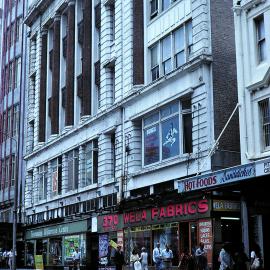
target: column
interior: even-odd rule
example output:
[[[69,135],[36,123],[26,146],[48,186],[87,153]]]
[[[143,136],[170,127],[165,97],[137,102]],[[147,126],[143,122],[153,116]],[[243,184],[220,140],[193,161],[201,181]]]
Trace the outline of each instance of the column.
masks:
[[[90,115],[91,113],[91,95],[92,97],[91,88],[91,80],[92,62],[91,51],[92,51],[91,47],[92,41],[92,1],[86,0],[84,0],[83,21],[84,36],[83,39],[83,50],[82,55],[83,53],[82,67],[83,89],[82,107],[82,111],[83,115]]]
[[[74,124],[74,75],[75,53],[75,1],[70,0],[68,4],[67,15],[67,48],[66,71],[66,115],[65,124],[66,126],[70,126]]]
[[[60,74],[60,25],[61,15],[57,14],[54,19],[53,28],[53,56],[52,77],[52,104],[51,121],[52,134],[58,134],[59,130],[59,96]]]
[[[40,87],[39,108],[39,142],[43,142],[45,141],[46,119],[46,92],[47,72],[47,49],[48,37],[48,33],[47,29],[42,29],[41,36],[41,60],[40,81]]]

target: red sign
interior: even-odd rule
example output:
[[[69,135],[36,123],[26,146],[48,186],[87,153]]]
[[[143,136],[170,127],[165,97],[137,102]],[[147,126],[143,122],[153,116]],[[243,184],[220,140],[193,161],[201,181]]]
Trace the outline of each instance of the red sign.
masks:
[[[158,223],[163,222],[171,222],[181,220],[186,220],[192,218],[209,216],[210,207],[210,203],[208,199],[203,199],[201,200],[197,200],[175,204],[159,207],[155,207],[148,209],[140,209],[136,211],[132,211],[121,214],[114,214],[103,216],[98,216],[98,231],[114,231],[130,226],[138,224],[139,225],[146,225]]]

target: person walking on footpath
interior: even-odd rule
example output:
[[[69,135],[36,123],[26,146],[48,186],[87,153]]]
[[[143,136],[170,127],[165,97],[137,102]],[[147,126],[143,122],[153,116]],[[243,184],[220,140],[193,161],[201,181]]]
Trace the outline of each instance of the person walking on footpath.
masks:
[[[253,270],[258,270],[262,269],[262,264],[263,266],[261,252],[259,245],[257,243],[253,243],[251,248],[250,261],[250,269]]]
[[[162,261],[161,256],[160,243],[158,242],[157,241],[156,246],[153,251],[153,259],[155,266],[155,270],[161,270],[162,268],[161,269],[162,265]]]
[[[141,262],[141,266],[142,270],[148,270],[148,253],[146,252],[146,248],[144,247],[142,247],[141,252],[140,260]]]
[[[13,269],[13,257],[14,253],[13,255],[13,249],[12,249],[7,253],[8,259],[8,265],[10,269],[11,270]]]
[[[74,267],[74,270],[80,269],[80,263],[81,255],[81,251],[80,253],[78,247],[76,247],[75,250],[72,255]]]
[[[238,248],[235,253],[234,255],[235,261],[234,270],[249,270],[249,261],[248,257],[244,251],[244,244],[242,243]]]
[[[171,270],[172,265],[173,253],[171,249],[170,249],[168,244],[166,244],[164,251],[163,249],[161,255],[163,264],[163,268],[161,269],[167,270]]]
[[[219,257],[220,266],[219,270],[232,270],[234,266],[234,262],[232,257],[231,254],[231,247],[230,243],[225,243],[222,248],[220,252]]]
[[[122,268],[125,263],[123,251],[121,250],[121,246],[119,245],[118,244],[117,249],[115,253],[114,259],[116,268],[116,270],[122,270]]]
[[[180,253],[180,260],[178,265],[178,269],[181,270],[187,270],[191,269],[194,270],[194,265],[192,263],[192,257],[189,253],[189,251],[187,247],[183,249],[185,250],[184,251],[181,255]]]
[[[195,254],[197,265],[197,269],[200,270],[207,270],[208,268],[207,256],[207,252],[204,248],[204,243],[200,242],[199,247],[196,251]]]
[[[134,248],[131,255],[130,259],[130,263],[132,267],[133,270],[141,269],[140,257],[139,256],[137,248]]]

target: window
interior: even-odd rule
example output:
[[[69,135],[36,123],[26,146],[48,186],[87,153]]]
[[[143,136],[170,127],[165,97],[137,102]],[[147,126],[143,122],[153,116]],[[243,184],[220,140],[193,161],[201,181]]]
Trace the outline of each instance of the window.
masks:
[[[11,166],[11,186],[14,186],[15,181],[16,177],[16,156],[14,155],[12,155]]]
[[[266,58],[266,50],[265,33],[264,22],[264,18],[263,16],[259,16],[261,17],[257,18],[255,22],[256,22],[257,41],[258,57],[258,61],[261,62],[265,60]]]
[[[43,164],[45,165],[41,165],[38,169],[39,173],[38,178],[38,188],[39,200],[43,200],[47,198],[47,185],[48,173],[48,169],[47,164]]]
[[[13,124],[12,135],[13,137],[18,135],[19,125],[19,105],[17,104],[18,105],[14,105],[13,120]]]
[[[261,118],[261,127],[263,142],[263,148],[265,149],[269,147],[270,145],[270,112],[269,99],[265,99],[259,102],[259,103]]]
[[[158,49],[158,44],[154,45],[151,49],[151,67],[152,81],[153,81],[159,78],[159,63],[158,54],[159,56]]]
[[[97,162],[98,150],[97,145],[97,141],[95,140],[85,145],[84,154],[84,161],[83,165],[84,169],[84,173],[82,181],[82,187],[84,187],[92,184],[97,183],[97,177],[98,173],[97,168],[98,170]]]
[[[182,153],[192,152],[192,128],[191,105],[191,98],[181,101],[181,105],[178,101],[165,106],[158,111],[143,119],[144,159],[144,165],[148,165],[180,155]]]
[[[78,189],[78,183],[79,165],[79,160],[78,153],[79,153],[78,149],[74,149],[67,154],[68,174],[67,172],[68,184],[68,190],[73,190]]]
[[[169,0],[162,0],[162,9],[163,11],[169,8],[170,4],[171,1]]]
[[[17,19],[16,24],[16,33],[15,40],[16,42],[20,39],[18,38],[23,34],[21,33],[22,27],[22,17],[21,17]]]
[[[163,74],[165,75],[171,71],[172,70],[171,59],[171,36],[168,36],[162,40],[162,56]]]
[[[160,12],[167,10],[173,3],[177,1],[178,0],[150,0],[150,19],[151,19],[155,18],[158,14]]]
[[[8,92],[11,92],[13,88],[13,66],[14,66],[12,61],[9,65],[9,69],[8,80]]]
[[[15,65],[14,74],[15,72],[14,77],[15,77],[14,80],[14,89],[18,87],[20,84],[21,63],[21,58],[19,57],[20,58],[16,58],[15,63],[14,61]]]
[[[112,177],[114,178],[116,177],[115,172],[116,174],[115,166],[116,168],[116,141],[115,134],[114,132],[111,136],[111,163],[112,173]]]
[[[10,159],[8,156],[5,161],[5,187],[6,189],[9,185],[10,172],[9,168],[10,164]]]
[[[151,77],[152,81],[153,81],[159,78],[159,74],[165,75],[169,73],[173,68],[177,68],[181,66],[188,61],[189,57],[192,52],[193,43],[192,38],[192,23],[193,22],[189,21],[176,30],[170,33],[169,35],[162,39],[150,48],[151,58]],[[160,57],[162,62],[161,64],[162,68],[160,71]]]
[[[152,19],[157,16],[158,12],[158,0],[151,0],[150,3],[150,18]]]
[[[107,195],[103,197],[103,207],[105,208],[113,206],[117,204],[117,193],[112,193],[114,194]]]
[[[83,20],[79,22],[77,26],[78,32],[78,43],[81,45],[83,45],[84,35],[84,25]]]
[[[52,196],[56,196],[61,194],[62,188],[62,157],[59,157],[51,161],[52,174],[51,175],[52,192]]]

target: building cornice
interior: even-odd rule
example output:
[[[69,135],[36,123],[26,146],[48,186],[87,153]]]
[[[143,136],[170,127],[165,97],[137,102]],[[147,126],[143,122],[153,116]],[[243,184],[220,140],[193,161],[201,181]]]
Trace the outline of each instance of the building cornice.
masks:
[[[264,3],[267,0],[242,0],[240,5],[240,8],[245,11],[248,12],[252,9],[259,5],[260,4]]]
[[[54,0],[38,0],[30,9],[24,21],[27,26],[31,27],[33,23],[37,18],[39,16],[48,8],[53,1]]]
[[[250,92],[253,92],[258,90],[262,88],[265,88],[269,86],[270,78],[270,67],[269,65],[267,72],[266,71],[265,75],[262,79],[262,80],[256,82],[251,84],[246,87]]]

